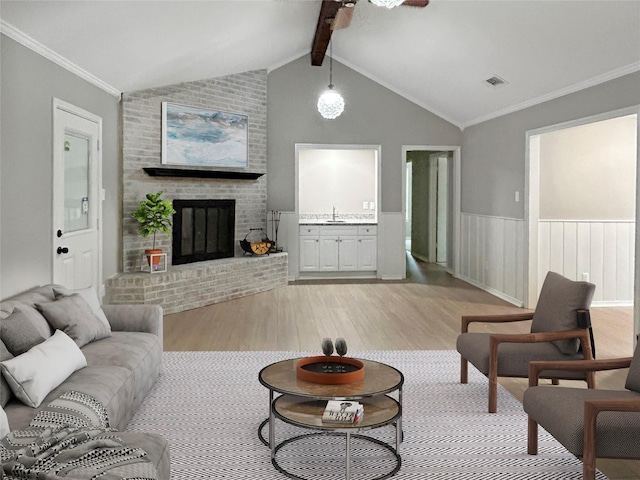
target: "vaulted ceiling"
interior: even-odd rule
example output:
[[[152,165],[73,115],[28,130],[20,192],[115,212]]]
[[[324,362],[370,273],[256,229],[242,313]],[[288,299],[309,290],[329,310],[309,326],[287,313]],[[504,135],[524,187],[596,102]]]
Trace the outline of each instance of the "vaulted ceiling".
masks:
[[[461,127],[466,126],[632,72],[640,70],[640,0],[431,0],[426,8],[401,7],[389,10],[362,0],[357,1],[349,27],[333,31],[333,58]],[[118,91],[124,92],[265,68],[272,70],[311,52],[322,1],[316,0],[103,1],[0,1],[2,32],[59,56]],[[490,86],[485,80],[497,76],[509,82],[498,88]]]

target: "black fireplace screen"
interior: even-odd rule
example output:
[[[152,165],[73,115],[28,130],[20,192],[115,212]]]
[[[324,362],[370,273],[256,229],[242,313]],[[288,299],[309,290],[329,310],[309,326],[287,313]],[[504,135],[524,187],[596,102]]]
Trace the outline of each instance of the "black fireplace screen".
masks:
[[[173,207],[176,211],[173,217],[172,262],[175,265],[222,258],[233,257],[235,244],[234,238],[235,228],[235,200],[173,200]]]

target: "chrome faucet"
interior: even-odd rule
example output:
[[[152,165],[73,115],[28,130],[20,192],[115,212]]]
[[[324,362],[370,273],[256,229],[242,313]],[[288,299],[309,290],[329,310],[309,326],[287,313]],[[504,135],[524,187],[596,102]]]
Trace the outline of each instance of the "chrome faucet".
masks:
[[[332,221],[335,221],[336,219],[336,210],[335,206],[333,206]]]

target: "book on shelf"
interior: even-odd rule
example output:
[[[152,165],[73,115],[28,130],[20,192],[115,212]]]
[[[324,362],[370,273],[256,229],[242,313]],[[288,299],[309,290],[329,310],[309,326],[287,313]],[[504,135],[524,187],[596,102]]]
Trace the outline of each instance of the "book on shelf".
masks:
[[[341,423],[355,423],[362,419],[364,408],[362,404],[356,401],[338,400],[331,400],[328,401],[323,414],[322,419],[323,422]]]

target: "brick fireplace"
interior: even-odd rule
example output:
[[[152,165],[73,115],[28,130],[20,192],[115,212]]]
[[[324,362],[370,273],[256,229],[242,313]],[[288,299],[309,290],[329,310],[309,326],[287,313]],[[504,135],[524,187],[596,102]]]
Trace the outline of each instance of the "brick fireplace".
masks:
[[[178,311],[175,301],[191,308],[259,291],[263,283],[269,283],[275,287],[287,284],[286,254],[279,254],[268,257],[243,257],[239,242],[253,228],[266,228],[266,174],[256,178],[227,178],[157,177],[148,175],[144,169],[167,167],[184,168],[180,166],[161,165],[161,105],[163,101],[232,113],[248,115],[248,165],[242,172],[265,174],[267,158],[267,70],[258,70],[216,78],[127,93],[123,95],[122,104],[123,139],[123,205],[122,220],[123,242],[123,273],[107,282],[107,299],[112,303],[162,303],[167,312]],[[143,238],[138,234],[135,219],[130,217],[146,194],[163,191],[163,198],[179,201],[186,200],[229,199],[235,202],[235,226],[232,234],[233,256],[222,260],[208,260],[186,265],[173,265],[172,238],[159,234],[155,243],[167,253],[168,272],[162,273],[142,273],[143,251],[151,246],[149,238]],[[202,289],[194,288],[193,299],[185,298],[188,292],[180,287],[185,284],[203,283]],[[255,278],[269,278],[270,282],[255,284]],[[285,267],[281,275],[283,279],[274,279],[280,272],[283,262]]]
[[[122,96],[123,137],[123,272],[140,271],[140,255],[145,248],[149,248],[149,238],[143,238],[137,233],[135,220],[130,217],[146,193],[163,191],[163,198],[174,200],[234,199],[236,204],[234,241],[236,257],[242,253],[238,242],[248,233],[250,228],[266,228],[266,175],[253,179],[233,179],[150,176],[142,169],[158,167],[181,167],[161,164],[161,105],[163,101],[232,113],[248,115],[248,166],[241,171],[265,174],[267,159],[267,70],[259,70],[205,80],[127,93]],[[161,235],[159,239],[161,248],[172,258],[171,238]]]

